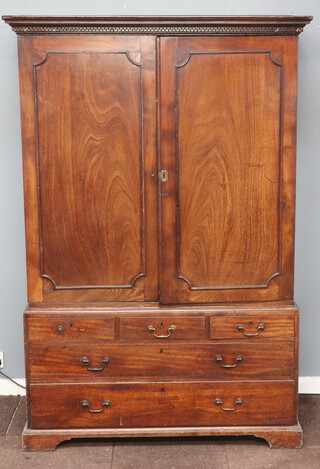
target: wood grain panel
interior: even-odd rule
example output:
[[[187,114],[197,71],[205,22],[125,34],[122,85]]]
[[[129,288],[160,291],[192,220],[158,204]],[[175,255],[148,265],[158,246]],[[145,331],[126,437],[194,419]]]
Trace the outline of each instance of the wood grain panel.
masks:
[[[296,150],[297,102],[298,68],[298,43],[297,38],[291,38],[291,40],[285,40],[283,45],[284,49],[283,62],[286,73],[286,78],[284,82],[283,113],[283,154],[282,177],[283,198],[282,200],[283,214],[282,243],[282,267],[285,274],[281,287],[281,296],[284,298],[293,298],[294,294],[294,270],[295,220],[296,168]]]
[[[190,426],[190,422],[196,426],[217,425],[242,425],[248,422],[252,425],[287,425],[297,423],[292,413],[293,402],[293,381],[225,382],[149,383],[95,384],[31,385],[31,428],[82,428],[121,427]],[[222,399],[225,408],[232,408],[239,396],[245,401],[232,412],[223,411],[222,407],[214,404],[216,398]],[[92,410],[100,410],[104,401],[109,400],[111,404],[100,413],[91,413],[80,404],[84,400],[88,400]]]
[[[90,302],[99,302],[103,301],[107,302],[120,301],[126,301],[131,302],[143,300],[145,291],[144,286],[144,277],[140,277],[134,284],[134,288],[98,288],[56,289],[50,280],[44,278],[43,285],[43,295],[46,302],[54,303],[67,303],[71,302],[75,303]]]
[[[158,295],[157,280],[157,214],[155,210],[157,191],[156,179],[149,174],[156,169],[155,137],[155,69],[154,38],[124,37],[42,37],[36,38],[19,38],[19,55],[21,103],[23,138],[24,179],[26,214],[28,288],[29,302],[129,301],[156,300]],[[57,244],[64,240],[65,257],[54,248],[50,261],[66,276],[71,263],[74,270],[69,273],[86,283],[85,275],[90,284],[71,289],[71,278],[66,290],[59,290],[59,283],[44,277],[44,247],[42,215],[46,211],[47,228],[56,223]],[[106,210],[113,215],[117,207],[123,211],[115,214],[122,230],[108,229],[108,237],[115,242],[127,243],[111,251],[111,262],[115,261],[116,267],[109,269],[103,265],[102,253],[107,234],[99,231],[113,222],[106,220]],[[81,81],[81,66],[73,63],[73,67],[57,70],[57,78],[49,73],[55,71],[55,64],[45,72],[52,58],[59,56],[68,62],[67,56],[83,57],[88,67]],[[43,116],[48,120],[42,127],[46,148],[42,148],[45,157],[41,159],[41,129],[35,125]],[[111,175],[115,170],[122,173],[124,193]],[[45,176],[49,187],[39,190],[44,169],[50,171],[55,166],[55,171]],[[77,248],[81,252],[78,264],[85,260],[85,265],[72,265],[72,254],[78,258]],[[114,71],[113,78],[109,83],[116,91],[101,90]],[[122,156],[112,155],[113,160],[106,154],[106,148],[113,152],[115,145]],[[103,283],[111,276],[118,277],[109,280],[123,283],[114,287]],[[99,192],[110,187],[111,198],[100,197]],[[42,90],[41,101],[35,100],[37,85]],[[97,54],[100,58],[100,72],[95,69],[99,62],[93,63]],[[70,90],[71,80],[81,88]],[[97,238],[91,250],[85,239],[90,242]],[[78,148],[82,152],[80,157],[72,151]],[[49,150],[60,151],[51,158]],[[95,90],[86,85],[84,91],[85,78]],[[95,177],[100,181],[94,190]],[[62,163],[67,152],[66,167]],[[82,114],[77,111],[83,102]],[[122,274],[119,260],[124,263]],[[108,65],[108,75],[102,68]],[[110,211],[107,202],[114,203]],[[77,237],[70,241],[76,229]],[[108,55],[111,67],[105,62]],[[149,275],[137,278],[147,271]],[[39,116],[40,107],[45,115]],[[104,155],[108,156],[112,169]],[[49,202],[48,212],[44,205]],[[63,73],[70,76],[64,80]],[[45,78],[45,83],[41,83],[41,77]],[[85,104],[91,102],[92,109]],[[50,207],[56,212],[50,214]],[[78,123],[81,139],[78,135]],[[93,183],[90,189],[90,177]],[[66,201],[66,208],[61,206]]]
[[[161,302],[166,303],[193,303],[252,301],[272,301],[292,298],[293,292],[294,176],[295,134],[294,108],[296,100],[296,38],[215,38],[162,38],[160,54],[162,79],[160,88],[161,108],[161,167],[169,170],[169,180],[161,185],[161,203],[162,268]],[[176,166],[171,165],[176,157]]]
[[[34,38],[19,38],[18,42],[19,62],[20,98],[21,108],[21,120],[23,163],[24,190],[25,226],[26,246],[28,301],[43,301],[42,284],[40,273],[41,268],[40,249],[40,239],[39,214],[37,187],[38,179],[36,156],[36,143],[35,136],[36,132],[35,119],[34,82],[33,68]]]
[[[94,317],[86,315],[71,316],[71,315],[66,317],[48,318],[28,318],[28,339],[31,341],[48,341],[73,340],[106,340],[115,338],[115,319],[108,317]]]
[[[167,340],[173,341],[178,340],[189,340],[205,338],[205,317],[183,317],[149,316],[151,317],[135,318],[120,318],[120,328],[119,333],[121,339],[130,340],[150,340],[159,342],[158,338],[154,337],[154,334],[159,335],[169,335],[168,339],[161,338],[160,341]],[[147,329],[149,325],[153,326],[156,330],[154,332]],[[175,328],[171,333],[169,330],[170,326],[174,326]]]
[[[215,302],[219,303],[230,302],[242,302],[258,301],[274,301],[278,299],[280,294],[280,288],[279,284],[281,281],[279,276],[272,280],[271,280],[267,288],[253,289],[255,288],[241,289],[242,288],[234,289],[213,289],[191,290],[186,281],[180,281],[181,284],[179,290],[179,301],[182,303],[190,303],[191,301],[195,303],[206,303]]]
[[[209,53],[190,53],[187,61],[177,66],[176,97],[178,139],[177,143],[179,176],[178,184],[180,224],[178,237],[180,260],[178,268],[179,275],[187,281],[191,288],[232,288],[265,286],[279,271],[279,146],[280,124],[281,67],[270,59],[269,53],[239,52],[231,53]]]
[[[283,313],[276,316],[270,317],[270,315],[264,314],[257,316],[243,315],[245,316],[235,316],[229,315],[224,317],[220,316],[210,317],[210,338],[216,340],[222,340],[229,339],[245,341],[285,341],[294,341],[295,337],[295,318],[293,314],[287,313]],[[242,334],[256,334],[260,333],[256,336],[246,336]],[[263,323],[264,328],[262,330],[257,328]],[[238,330],[238,325],[243,326],[243,330]]]
[[[140,67],[125,53],[107,53],[97,52],[83,53],[66,52],[62,53],[48,53],[43,61],[36,66],[39,146],[40,195],[41,201],[42,262],[43,276],[52,280],[56,288],[108,286],[131,287],[137,277],[144,275],[143,204],[143,193],[141,171],[141,106]]]
[[[158,172],[157,133],[157,110],[156,87],[157,78],[156,67],[156,38],[140,37],[141,53],[143,109],[143,140],[145,183],[145,224],[146,228],[145,237],[145,246],[146,251],[145,258],[145,277],[139,281],[144,280],[144,301],[158,301],[159,297],[159,279],[158,275],[159,265],[159,236],[158,213],[158,178],[156,177]]]
[[[236,379],[240,380],[251,379],[294,379],[294,345],[287,343],[276,343],[271,345],[263,343],[246,345],[242,343],[224,344],[197,344],[165,345],[97,344],[88,343],[82,344],[73,342],[65,345],[50,344],[37,341],[29,344],[30,379],[35,380],[62,382],[66,380],[82,379],[93,380],[101,379],[118,380],[118,378],[134,379],[162,377],[161,379],[173,378],[196,379]],[[90,368],[102,368],[102,361],[104,357],[108,357],[109,361],[100,371],[91,371],[80,361],[84,357],[88,357]],[[225,368],[221,365],[236,365],[234,368]],[[235,361],[238,356],[242,357],[241,361]],[[217,361],[215,357],[221,357],[222,361]]]

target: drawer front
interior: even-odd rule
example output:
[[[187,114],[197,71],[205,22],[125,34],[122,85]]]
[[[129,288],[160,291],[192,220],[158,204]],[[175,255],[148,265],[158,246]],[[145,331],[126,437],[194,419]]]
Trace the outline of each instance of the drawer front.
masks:
[[[295,336],[294,323],[294,315],[290,313],[279,313],[279,316],[265,314],[250,316],[251,315],[240,316],[236,315],[232,316],[210,316],[210,338],[214,340],[224,340],[229,339],[251,341],[257,340],[288,341],[294,341]]]
[[[179,340],[188,340],[205,338],[205,318],[200,316],[196,317],[154,317],[120,318],[120,339],[131,340],[137,340],[135,339],[158,341],[168,340],[172,341]]]
[[[249,421],[251,425],[291,425],[296,423],[293,413],[294,403],[294,384],[290,381],[260,381],[256,382],[236,382],[148,383],[93,385],[78,384],[60,385],[31,385],[31,428],[110,428],[196,426],[220,426],[247,425]]]
[[[289,343],[263,344],[213,344],[205,345],[201,344],[179,345],[166,344],[162,345],[103,345],[80,344],[50,345],[35,342],[30,344],[29,349],[30,377],[41,379],[65,379],[69,376],[92,379],[100,378],[151,377],[184,377],[202,379],[251,379],[260,378],[291,379],[294,375],[294,345]]]
[[[87,315],[50,318],[46,317],[42,318],[28,318],[28,336],[30,341],[35,340],[42,340],[47,341],[68,339],[85,340],[91,339],[98,340],[115,339],[115,323],[114,318],[107,318],[101,317],[97,318]]]

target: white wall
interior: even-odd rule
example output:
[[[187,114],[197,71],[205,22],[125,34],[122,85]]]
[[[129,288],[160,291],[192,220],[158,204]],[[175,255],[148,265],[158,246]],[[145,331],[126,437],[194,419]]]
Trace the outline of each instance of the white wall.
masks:
[[[296,252],[295,298],[301,309],[300,376],[320,376],[320,296],[317,291],[320,286],[320,0],[214,0],[166,0],[160,1],[144,0],[111,1],[101,0],[0,0],[0,15],[8,15],[149,15],[189,15],[266,14],[275,15],[290,14],[315,16],[313,21],[300,36],[299,62],[298,154]],[[0,297],[1,303],[0,350],[4,351],[5,367],[3,371],[13,377],[24,377],[22,314],[26,301],[25,263],[22,188],[20,125],[19,114],[16,37],[9,26],[0,21],[0,222]]]

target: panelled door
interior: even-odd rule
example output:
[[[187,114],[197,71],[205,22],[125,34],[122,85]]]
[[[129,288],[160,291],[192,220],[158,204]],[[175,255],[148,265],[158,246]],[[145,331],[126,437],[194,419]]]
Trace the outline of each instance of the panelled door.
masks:
[[[174,303],[283,300],[292,298],[296,79],[296,37],[199,37],[163,38],[130,36],[63,36],[20,37],[21,98],[23,122],[29,302],[156,301]],[[161,258],[158,280],[158,254]]]
[[[156,86],[155,37],[84,37],[20,37],[21,102],[22,100],[27,224],[29,302],[114,301],[150,301],[158,298],[157,239],[157,178],[149,176],[156,171]]]
[[[241,38],[210,37],[186,38],[163,38],[160,43],[161,167],[163,174],[160,190],[161,208],[161,254],[160,295],[162,303],[173,303],[284,300],[292,297],[293,247],[296,79],[296,38],[245,37]]]

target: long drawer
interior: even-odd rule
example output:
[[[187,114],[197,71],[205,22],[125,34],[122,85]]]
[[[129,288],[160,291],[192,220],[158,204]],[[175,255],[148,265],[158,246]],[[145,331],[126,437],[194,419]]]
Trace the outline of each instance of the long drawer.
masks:
[[[190,424],[198,426],[217,426],[250,425],[291,425],[296,423],[294,413],[294,383],[290,381],[259,381],[255,382],[219,382],[157,383],[79,384],[63,384],[59,385],[35,384],[30,386],[31,406],[31,428],[102,428],[159,427],[190,426]]]
[[[292,379],[294,375],[294,345],[290,343],[260,344],[196,344],[182,345],[170,344],[148,345],[122,345],[70,343],[63,345],[49,345],[43,342],[34,342],[29,345],[30,378],[65,380],[68,376],[92,379],[101,378],[109,378],[156,377],[169,378],[176,377],[212,379]]]

